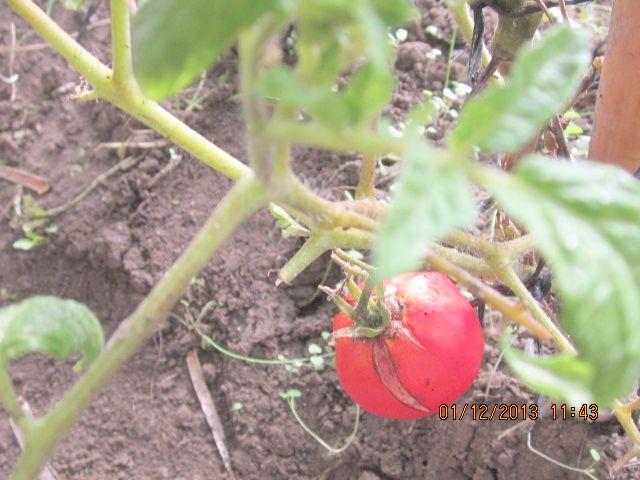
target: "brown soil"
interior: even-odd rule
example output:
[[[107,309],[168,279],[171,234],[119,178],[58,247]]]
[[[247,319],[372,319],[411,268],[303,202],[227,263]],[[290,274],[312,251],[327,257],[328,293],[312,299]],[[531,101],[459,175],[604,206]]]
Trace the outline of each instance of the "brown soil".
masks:
[[[184,358],[190,350],[197,349],[225,428],[233,466],[238,479],[518,479],[575,479],[583,477],[542,459],[527,448],[524,429],[502,439],[498,436],[518,422],[427,419],[409,422],[393,421],[364,414],[355,442],[344,453],[332,456],[301,429],[278,393],[294,387],[304,392],[297,405],[302,418],[331,443],[341,443],[352,429],[356,407],[345,397],[330,366],[319,372],[305,367],[295,374],[281,367],[255,366],[201,348],[199,340],[173,317],[102,392],[51,461],[62,479],[228,479],[190,381]],[[0,306],[40,293],[77,299],[95,310],[109,336],[173,262],[231,183],[188,155],[164,177],[156,177],[171,159],[168,148],[126,152],[145,156],[135,168],[112,177],[84,201],[55,220],[60,229],[41,247],[25,253],[11,248],[20,234],[9,226],[16,186],[0,180]],[[316,263],[290,287],[274,287],[274,272],[292,254],[297,242],[282,240],[268,212],[260,211],[226,243],[185,297],[195,314],[211,299],[218,305],[204,321],[207,332],[234,351],[257,357],[305,356],[310,342],[325,345],[320,333],[329,329],[334,307],[320,297],[312,298],[327,268],[327,258]],[[140,125],[104,102],[77,104],[67,99],[66,85],[80,78],[52,49],[17,54],[15,70],[20,76],[15,101],[10,101],[10,86],[0,82],[0,162],[49,177],[53,190],[36,200],[47,208],[68,201],[95,177],[119,161],[115,151],[93,150],[100,141],[123,141]],[[397,120],[422,98],[422,89],[442,90],[448,45],[424,33],[424,27],[435,24],[446,39],[452,30],[442,2],[425,0],[423,22],[409,27],[409,37],[398,57],[399,87],[389,114]],[[600,478],[628,445],[616,423],[554,422],[547,417],[533,424],[533,445],[572,467],[592,464],[588,449],[597,448],[603,458],[598,467]],[[245,158],[243,127],[238,106],[227,99],[235,92],[235,56],[231,53],[207,75],[205,110],[179,114],[191,125],[238,158]],[[11,372],[17,387],[38,415],[48,410],[76,378],[68,366],[36,355],[16,361]],[[345,185],[355,185],[355,169],[346,167],[334,176],[337,167],[353,159],[314,150],[299,150],[295,167],[305,181],[328,197],[340,198]],[[488,344],[485,367],[471,391],[459,403],[522,403],[534,399],[502,366],[491,376],[498,348]],[[3,411],[0,415],[0,478],[7,478],[20,452]],[[40,39],[0,2],[0,47],[10,45],[9,23],[15,22],[20,45],[36,43]],[[109,28],[101,27],[88,32],[81,42],[104,60],[108,58]],[[56,11],[55,17],[70,31],[78,29],[82,16]],[[466,56],[459,47],[454,57],[452,76],[464,80]],[[424,62],[424,52],[437,47],[444,53],[433,62]],[[432,137],[441,138],[448,124],[444,118]],[[629,470],[617,478],[637,478],[639,470]],[[2,53],[2,72],[6,75],[7,55]],[[177,317],[185,316],[183,305],[174,309]],[[216,81],[226,72],[230,75],[226,83]],[[96,18],[108,15],[103,5]],[[335,270],[327,283],[337,281]],[[491,377],[489,396],[483,396]],[[231,409],[237,401],[243,408]]]

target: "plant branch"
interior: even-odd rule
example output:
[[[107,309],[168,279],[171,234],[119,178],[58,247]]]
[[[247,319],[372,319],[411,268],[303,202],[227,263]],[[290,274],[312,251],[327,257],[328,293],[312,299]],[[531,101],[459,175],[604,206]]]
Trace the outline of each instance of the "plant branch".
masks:
[[[632,416],[632,412],[623,404],[619,400],[615,400],[612,405],[612,408],[615,415],[627,434],[633,442],[636,447],[640,447],[640,432]]]
[[[355,196],[356,199],[369,198],[375,200],[375,177],[378,158],[375,154],[370,153],[364,155],[360,169],[359,181],[356,189]],[[379,114],[374,121],[372,126],[375,133],[377,134],[380,121]]]
[[[366,155],[374,155],[382,157],[391,153],[402,156],[406,147],[404,140],[384,133],[374,134],[369,130],[363,130],[337,132],[312,122],[308,123],[274,121],[265,128],[265,136],[277,141],[289,141],[295,144],[324,148],[330,150],[352,153],[356,152]]]
[[[624,408],[627,412],[631,413],[635,410],[640,408],[640,398],[638,398],[626,404],[624,404]]]
[[[36,30],[41,37],[55,48],[81,75],[87,79],[99,96],[105,98],[124,111],[147,125],[214,169],[235,181],[250,172],[249,168],[186,125],[156,103],[144,98],[139,94],[123,95],[118,85],[114,83],[112,78],[113,72],[94,57],[63,30],[36,5],[30,0],[6,0],[7,4],[32,27]]]
[[[15,480],[26,480],[34,478],[63,438],[67,436],[72,426],[107,382],[156,330],[189,286],[191,281],[208,263],[219,246],[239,226],[266,201],[265,192],[253,176],[246,176],[237,183],[218,204],[202,228],[172,267],[156,285],[131,316],[122,322],[101,354],[84,375],[69,391],[53,410],[35,424],[32,434],[25,435],[26,447],[20,458],[11,478]]]
[[[537,337],[543,340],[551,339],[551,335],[545,326],[532,317],[525,307],[510,300],[469,273],[452,263],[440,257],[434,253],[427,254],[426,261],[433,267],[439,271],[448,275],[456,280],[468,289],[476,296],[492,306],[513,321],[525,327]]]
[[[551,319],[529,291],[510,265],[505,266],[505,262],[501,259],[495,259],[492,263],[499,279],[508,287],[512,290],[517,297],[522,301],[537,320],[550,332],[553,339],[557,346],[563,351],[569,353],[577,353],[574,347],[567,337]]]
[[[31,0],[6,0],[7,4],[20,16],[48,43],[64,56],[67,61],[72,65],[98,90],[103,91],[111,89],[111,70],[104,65],[78,43],[62,29]]]
[[[337,229],[315,232],[296,253],[280,270],[278,276],[278,283],[291,283],[295,278],[299,274],[324,253],[337,247],[363,249],[369,247],[373,240],[373,235],[369,232],[354,229],[344,230],[341,228],[335,228]]]
[[[138,87],[133,72],[131,45],[129,0],[111,0],[111,33],[113,76],[113,83],[121,90],[123,94],[134,96],[138,93]]]
[[[378,157],[373,154],[365,154],[363,157],[360,172],[359,182],[356,189],[355,196],[356,199],[368,198],[375,199],[375,176]]]
[[[511,263],[515,261],[520,257],[537,249],[533,238],[529,235],[524,235],[511,240],[500,242],[493,242],[478,235],[474,235],[458,230],[454,230],[446,236],[445,242],[449,244],[472,252],[485,258],[491,258],[500,255],[505,263]]]

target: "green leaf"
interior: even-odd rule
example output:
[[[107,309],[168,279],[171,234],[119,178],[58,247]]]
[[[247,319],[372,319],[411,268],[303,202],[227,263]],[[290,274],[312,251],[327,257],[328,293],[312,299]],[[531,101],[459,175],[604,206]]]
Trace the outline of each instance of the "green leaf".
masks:
[[[411,2],[406,0],[370,0],[371,4],[385,24],[391,27],[403,25],[413,18],[417,16],[416,10]]]
[[[302,226],[282,208],[276,204],[270,202],[269,207],[269,211],[276,220],[276,226],[282,230],[282,234],[285,238],[293,236],[304,236],[310,234],[309,230]]]
[[[318,344],[312,343],[311,342],[308,346],[308,352],[313,355],[317,355],[322,353],[322,346],[321,348]]]
[[[291,389],[284,392],[279,393],[279,396],[284,399],[288,399],[297,398],[302,396],[302,392],[300,390],[296,389]]]
[[[410,147],[392,198],[392,205],[385,217],[380,231],[373,244],[373,254],[374,262],[377,267],[376,274],[380,279],[415,270],[428,251],[429,243],[442,237],[455,227],[463,227],[472,222],[475,216],[475,203],[465,176],[458,164],[452,162],[440,152],[427,147],[423,140],[416,138]]]
[[[324,369],[324,358],[320,356],[314,355],[310,357],[309,358],[310,362],[314,369],[319,371]]]
[[[590,454],[592,458],[595,462],[599,462],[601,458],[600,454],[599,453],[596,449],[592,448],[590,450]]]
[[[25,354],[35,352],[46,353],[59,360],[63,360],[80,355],[82,360],[73,368],[77,371],[85,369],[101,352],[104,342],[101,324],[92,312],[85,306],[73,300],[66,300],[48,296],[36,296],[17,304],[0,309],[0,364],[4,364]]]
[[[530,357],[506,345],[504,352],[504,359],[511,369],[531,391],[542,393],[552,398],[564,401],[573,406],[591,403],[593,399],[590,391],[590,387],[593,376],[593,370],[590,365],[580,360],[575,355],[565,354],[548,357],[538,358]]]
[[[531,47],[523,51],[514,64],[509,79],[504,87],[492,86],[482,95],[469,101],[463,110],[459,124],[451,134],[450,143],[453,148],[468,152],[474,144],[489,152],[503,151],[514,154],[536,136],[539,130],[552,115],[563,110],[573,97],[591,60],[585,32],[563,25],[554,28]]]
[[[361,126],[369,122],[389,100],[393,91],[393,80],[389,71],[376,69],[370,62],[361,67],[353,74],[345,88],[339,92],[334,91],[331,86],[315,85],[306,85],[296,76],[291,68],[280,66],[270,69],[264,77],[258,82],[257,93],[266,98],[277,98],[282,104],[292,106],[301,110],[308,116],[321,123],[332,130],[341,131],[345,128]]]
[[[584,133],[584,130],[578,125],[572,122],[571,122],[565,127],[564,132],[567,135],[580,135]]]
[[[79,10],[79,9],[82,5],[84,2],[84,0],[61,0],[60,2],[63,7],[68,10],[75,11]]]
[[[591,387],[597,402],[605,403],[632,390],[640,374],[640,182],[617,167],[589,162],[566,162],[534,157],[522,161],[512,176],[494,170],[482,181],[509,213],[529,231],[536,241],[543,256],[553,268],[555,284],[563,302],[561,323],[571,336],[582,359],[594,367],[595,375]]]
[[[43,243],[45,239],[43,236],[39,238],[22,238],[15,241],[12,245],[14,249],[19,250],[25,251],[29,251],[37,247]]]
[[[144,94],[150,98],[159,100],[175,94],[189,85],[197,76],[214,62],[235,40],[240,31],[253,23],[262,15],[278,6],[278,0],[193,0],[186,2],[177,2],[173,0],[150,0],[144,3],[133,18],[132,38],[134,71]]]

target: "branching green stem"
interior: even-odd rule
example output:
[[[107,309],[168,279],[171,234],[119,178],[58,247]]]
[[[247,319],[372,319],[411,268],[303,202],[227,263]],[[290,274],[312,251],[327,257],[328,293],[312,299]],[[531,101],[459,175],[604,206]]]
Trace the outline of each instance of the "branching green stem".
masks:
[[[100,390],[145,341],[153,334],[189,286],[191,281],[207,264],[221,243],[227,238],[253,213],[266,202],[265,191],[252,176],[246,176],[237,183],[219,203],[202,228],[180,257],[130,317],[121,323],[103,351],[86,373],[71,389],[63,399],[43,418],[37,420],[32,433],[25,436],[26,445],[13,474],[12,480],[28,480],[34,478],[58,445]]]
[[[534,335],[543,340],[547,340],[551,338],[549,331],[535,319],[531,315],[524,306],[513,302],[466,271],[444,259],[432,252],[427,257],[427,262],[439,271],[453,278],[470,290],[472,294],[489,304],[513,321],[523,326],[532,332]]]
[[[122,93],[119,85],[113,82],[113,71],[100,62],[63,30],[36,5],[30,0],[6,0],[7,4],[30,25],[34,28],[42,38],[60,52],[63,56],[91,85],[99,96],[107,100],[150,127],[222,174],[232,179],[236,180],[250,172],[249,168],[187,126],[156,103],[145,98],[135,90],[128,95]],[[118,27],[115,37],[122,39],[123,34]],[[127,3],[122,1],[115,3]]]
[[[345,230],[339,228],[327,231],[321,231],[313,234],[312,236],[280,270],[278,275],[279,283],[283,283],[287,284],[292,282],[294,278],[324,253],[337,247],[362,249],[367,248],[371,244],[373,237],[371,233],[354,229]]]
[[[484,258],[494,258],[499,255],[505,263],[511,264],[520,257],[537,249],[533,238],[529,235],[524,235],[511,240],[500,242],[493,242],[480,236],[474,235],[458,230],[454,230],[448,234],[445,240],[448,244],[470,251]]]
[[[514,292],[514,293],[526,306],[533,315],[550,333],[557,346],[563,351],[569,353],[576,353],[575,349],[567,337],[551,319],[529,291],[510,265],[506,264],[502,259],[497,259],[492,262],[499,279]]]

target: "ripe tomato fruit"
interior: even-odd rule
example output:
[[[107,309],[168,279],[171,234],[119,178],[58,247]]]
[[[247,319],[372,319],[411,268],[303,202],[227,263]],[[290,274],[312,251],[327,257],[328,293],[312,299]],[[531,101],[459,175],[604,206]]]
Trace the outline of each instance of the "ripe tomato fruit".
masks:
[[[337,373],[341,384],[346,393],[366,411],[384,417],[399,419],[421,418],[435,414],[441,404],[454,402],[471,386],[481,366],[484,344],[481,324],[474,309],[455,284],[445,275],[435,272],[419,272],[396,277],[384,283],[385,300],[393,315],[384,332],[375,338],[337,336],[335,345]],[[354,322],[346,313],[339,313],[333,320],[333,332],[353,326]],[[353,303],[353,299],[348,297],[347,301]]]

